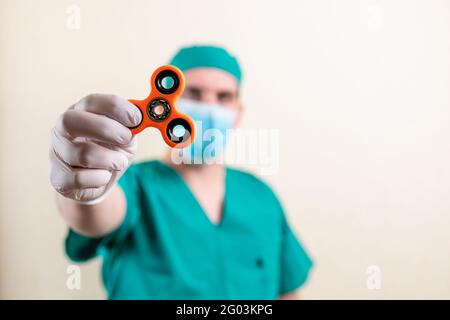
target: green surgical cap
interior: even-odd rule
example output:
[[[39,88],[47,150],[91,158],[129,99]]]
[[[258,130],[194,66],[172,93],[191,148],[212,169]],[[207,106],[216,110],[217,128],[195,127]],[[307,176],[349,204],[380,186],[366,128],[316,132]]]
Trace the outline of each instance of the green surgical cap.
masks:
[[[175,66],[184,71],[195,68],[210,67],[220,69],[229,73],[235,77],[239,84],[241,81],[242,75],[240,65],[236,58],[223,48],[214,46],[208,46],[193,46],[181,48],[171,60],[170,64]]]

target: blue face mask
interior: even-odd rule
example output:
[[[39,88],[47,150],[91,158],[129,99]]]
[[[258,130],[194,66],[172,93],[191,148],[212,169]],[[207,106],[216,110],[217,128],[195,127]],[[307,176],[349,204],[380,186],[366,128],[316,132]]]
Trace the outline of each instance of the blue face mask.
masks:
[[[236,112],[225,107],[217,105],[210,104],[184,99],[180,99],[177,104],[180,111],[190,116],[195,123],[196,127],[196,137],[193,143],[189,146],[181,150],[182,153],[183,163],[190,164],[209,164],[213,163],[215,158],[221,154],[225,147],[227,140],[227,130],[233,128],[237,116]]]

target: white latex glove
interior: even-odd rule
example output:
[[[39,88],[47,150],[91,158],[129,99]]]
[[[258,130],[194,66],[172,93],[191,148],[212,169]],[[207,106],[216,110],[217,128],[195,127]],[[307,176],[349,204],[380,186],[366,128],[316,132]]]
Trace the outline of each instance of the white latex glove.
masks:
[[[137,148],[137,144],[128,127],[134,127],[141,122],[142,115],[139,109],[125,99],[113,95],[93,94],[82,99],[61,115],[52,131],[50,154],[50,177],[51,183],[57,192],[68,198],[88,204],[98,203],[105,198],[107,193],[130,164]]]

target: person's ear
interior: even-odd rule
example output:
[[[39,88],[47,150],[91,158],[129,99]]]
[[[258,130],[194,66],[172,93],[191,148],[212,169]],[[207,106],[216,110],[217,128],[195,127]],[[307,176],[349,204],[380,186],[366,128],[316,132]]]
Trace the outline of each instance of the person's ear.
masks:
[[[242,103],[240,102],[239,102],[236,110],[237,114],[234,125],[235,128],[239,126],[244,113],[244,107]]]

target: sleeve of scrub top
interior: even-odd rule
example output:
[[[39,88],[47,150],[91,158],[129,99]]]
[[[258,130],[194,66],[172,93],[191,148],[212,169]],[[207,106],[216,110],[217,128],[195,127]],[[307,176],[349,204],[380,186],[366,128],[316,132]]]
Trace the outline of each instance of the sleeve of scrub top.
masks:
[[[308,277],[308,275],[313,263],[309,256],[292,231],[283,212],[282,218],[281,265],[280,294],[288,293],[294,291],[305,283]]]
[[[118,228],[105,236],[98,238],[93,238],[82,235],[70,229],[66,238],[65,245],[65,250],[67,255],[72,261],[79,262],[86,261],[99,255],[106,249],[112,249],[123,241],[129,232],[136,223],[140,215],[140,208],[138,182],[134,166],[130,166],[123,176],[118,180],[118,184],[124,192],[127,203],[127,207],[124,219]]]

